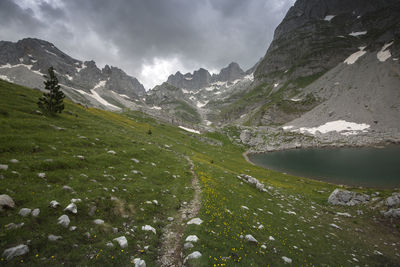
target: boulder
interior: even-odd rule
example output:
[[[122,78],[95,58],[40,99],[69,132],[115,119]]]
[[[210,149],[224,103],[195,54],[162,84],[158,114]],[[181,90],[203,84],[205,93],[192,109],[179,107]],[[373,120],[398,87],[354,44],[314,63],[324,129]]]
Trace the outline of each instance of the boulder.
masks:
[[[3,194],[1,195],[0,196],[0,212],[4,211],[4,209],[9,208],[14,208],[15,206],[15,204],[13,200],[9,195]]]
[[[199,251],[196,251],[192,253],[187,256],[184,261],[186,262],[187,260],[200,258],[202,255]]]
[[[58,224],[59,224],[66,228],[69,226],[70,220],[68,216],[67,215],[63,215],[59,217],[58,220]]]
[[[365,194],[357,193],[351,191],[340,189],[335,189],[331,194],[328,199],[328,203],[334,205],[343,205],[352,206],[364,203],[370,200],[370,196]]]
[[[383,212],[384,217],[399,218],[400,218],[400,208],[396,208],[398,209],[391,209],[385,212]]]
[[[120,236],[122,237],[114,238],[113,241],[115,241],[119,244],[121,248],[126,248],[128,246],[128,242],[125,236]]]
[[[29,215],[30,213],[31,215],[31,209],[27,208],[21,208],[18,214],[21,216],[25,217]]]
[[[392,196],[388,197],[385,201],[385,205],[389,207],[391,207],[396,206],[400,204],[400,194],[398,193],[393,193]]]
[[[21,245],[16,246],[5,250],[2,255],[4,257],[8,260],[10,260],[15,257],[24,255],[28,253],[29,251],[29,247],[26,245],[21,244]]]

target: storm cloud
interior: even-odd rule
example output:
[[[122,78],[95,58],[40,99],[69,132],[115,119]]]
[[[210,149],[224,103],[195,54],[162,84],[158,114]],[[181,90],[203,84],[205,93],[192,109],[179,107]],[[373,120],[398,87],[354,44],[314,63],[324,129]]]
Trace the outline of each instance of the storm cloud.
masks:
[[[119,67],[138,79],[148,88],[165,81],[168,75],[177,71],[186,72],[202,67],[215,72],[233,61],[238,62],[245,70],[255,64],[265,53],[273,37],[274,30],[295,0],[132,0],[19,0],[0,0],[0,14],[2,22],[0,26],[0,40],[16,41],[26,37],[35,37],[49,41],[71,56],[81,60],[95,60],[100,67],[107,64]]]

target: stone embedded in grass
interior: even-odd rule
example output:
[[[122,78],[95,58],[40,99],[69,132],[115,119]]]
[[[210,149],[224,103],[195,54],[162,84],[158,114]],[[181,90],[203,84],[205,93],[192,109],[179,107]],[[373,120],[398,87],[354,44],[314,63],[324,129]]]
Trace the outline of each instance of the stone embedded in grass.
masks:
[[[194,245],[190,242],[186,242],[184,245],[184,249],[189,249],[194,247]]]
[[[79,203],[83,201],[79,198],[75,199],[74,197],[72,200],[71,198],[71,203]]]
[[[376,250],[374,250],[374,254],[377,255],[383,256],[382,255],[384,254]]]
[[[262,244],[264,245],[261,245],[262,250],[263,249],[266,249],[267,248],[266,245]]]
[[[40,209],[37,208],[33,210],[31,214],[32,214],[33,217],[38,217],[38,216],[40,213]]]
[[[287,257],[283,256],[282,258],[285,264],[286,263],[291,264],[292,263],[292,259],[291,259]]]
[[[269,237],[270,242],[271,241],[275,241],[274,237],[270,236]]]
[[[258,243],[258,241],[250,234],[249,234],[245,236],[245,240],[251,243]]]
[[[0,170],[7,170],[8,169],[8,165],[4,164],[0,164]]]
[[[393,193],[392,196],[388,197],[385,201],[385,205],[389,207],[392,207],[397,205],[400,204],[400,194],[396,192],[397,193]]]
[[[81,160],[85,160],[85,157],[82,155],[78,155],[75,157]]]
[[[107,247],[112,248],[114,247],[114,244],[111,242],[107,242],[106,245]]]
[[[23,222],[18,224],[12,223],[8,223],[10,224],[5,225],[6,230],[12,230],[20,228],[25,224]]]
[[[88,213],[89,216],[94,216],[97,209],[97,206],[91,206]]]
[[[69,231],[75,231],[77,228],[77,226],[71,226],[69,229]]]
[[[6,258],[6,260],[10,260],[15,257],[24,255],[28,253],[29,251],[29,247],[26,245],[21,244],[21,245],[16,246],[5,250],[4,251],[2,255],[2,256]]]
[[[187,256],[184,261],[186,262],[187,260],[196,259],[200,258],[202,255],[199,251],[196,251],[192,253]]]
[[[39,173],[37,174],[39,178],[44,178],[42,179],[46,178],[46,174],[44,173]]]
[[[357,193],[351,191],[340,189],[335,189],[331,194],[328,199],[328,203],[334,205],[343,205],[352,206],[364,203],[370,200],[370,196],[365,194]]]
[[[114,152],[116,151],[110,150],[106,152],[109,154],[115,155],[118,153]]]
[[[13,164],[19,163],[19,160],[15,159],[11,159],[10,162],[11,163],[15,163]]]
[[[67,215],[63,215],[59,217],[58,220],[58,224],[59,224],[64,227],[67,228],[70,222],[70,220],[68,216]]]
[[[169,217],[166,219],[170,222],[171,222],[175,219],[173,217]]]
[[[156,229],[149,225],[144,225],[146,226],[142,226],[142,230],[145,231],[152,231],[155,235],[156,233]]]
[[[15,206],[15,204],[13,200],[10,196],[6,194],[2,194],[1,196],[0,194],[0,212],[1,212],[6,208],[14,208]]]
[[[204,221],[199,218],[194,218],[192,219],[188,222],[186,223],[189,225],[194,224],[199,225]]]
[[[74,191],[73,188],[67,185],[66,185],[62,187],[63,190],[68,191]]]
[[[77,207],[75,203],[70,203],[64,210],[64,211],[68,211],[74,214],[77,214]]]
[[[136,163],[139,163],[140,161],[135,158],[130,159]]]
[[[49,205],[51,208],[56,208],[60,206],[60,203],[55,200],[52,200]]]
[[[29,213],[30,215],[32,210],[28,208],[24,208],[20,209],[20,210],[18,214],[21,216],[25,217],[29,215]]]
[[[48,240],[53,242],[59,240],[63,239],[62,238],[61,236],[58,236],[50,234],[48,237]]]
[[[146,265],[145,261],[140,258],[135,258],[133,261],[133,262],[135,265],[135,267],[146,267]]]
[[[331,225],[330,223],[330,226],[337,229],[342,230],[342,228],[337,225],[332,223]]]
[[[250,209],[246,206],[241,206],[242,209],[248,210]]]
[[[353,217],[348,213],[337,212],[336,215],[341,216],[347,217],[350,218]]]
[[[126,248],[128,246],[128,242],[125,236],[120,236],[122,237],[114,238],[113,241],[115,241],[119,244],[121,248]]]
[[[184,240],[187,242],[196,242],[200,239],[195,235],[190,235]]]
[[[104,220],[99,219],[95,219],[93,222],[94,224],[99,225],[104,224]]]

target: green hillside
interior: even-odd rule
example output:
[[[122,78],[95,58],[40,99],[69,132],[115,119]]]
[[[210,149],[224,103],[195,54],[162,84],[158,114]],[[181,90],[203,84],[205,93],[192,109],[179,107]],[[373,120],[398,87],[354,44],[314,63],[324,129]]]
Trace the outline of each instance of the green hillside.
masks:
[[[0,170],[0,194],[7,194],[14,200],[16,207],[0,213],[0,252],[23,243],[29,247],[29,253],[9,260],[1,256],[0,265],[12,265],[121,266],[132,265],[135,258],[141,258],[149,266],[159,266],[160,255],[173,246],[162,237],[165,229],[174,231],[169,240],[182,235],[175,246],[178,252],[172,262],[178,262],[181,250],[184,256],[198,250],[203,256],[186,263],[191,266],[275,266],[284,265],[283,257],[291,258],[293,266],[313,266],[396,265],[400,261],[394,250],[400,249],[399,232],[392,224],[382,220],[382,216],[368,206],[338,207],[328,205],[327,197],[338,186],[270,171],[247,163],[242,155],[245,149],[231,143],[224,132],[193,134],[176,127],[158,122],[141,113],[129,112],[119,114],[82,106],[66,101],[65,111],[60,115],[52,117],[38,114],[36,103],[41,92],[5,82],[0,80],[0,164],[9,166]],[[251,175],[267,185],[267,192],[262,192],[236,178],[241,174]],[[196,235],[199,239],[192,248],[183,249],[184,239],[190,235]],[[21,208],[40,209],[39,215],[22,217],[18,214]],[[203,221],[200,225],[186,225],[190,218],[183,216],[185,210]],[[78,199],[76,215],[64,210],[73,199]],[[67,214],[71,222],[67,228],[57,224],[58,217]],[[122,248],[113,239],[122,236],[126,237],[129,246]],[[59,240],[49,242],[48,235],[62,236]],[[259,243],[249,242],[243,237],[252,235]],[[48,207],[52,200],[59,201],[60,207]],[[141,230],[145,225],[152,226],[156,232]],[[352,214],[350,218],[337,215],[338,211]],[[390,191],[378,190],[383,196],[391,195]],[[24,225],[13,230],[11,223]],[[94,224],[95,219],[102,219],[104,224]],[[75,231],[70,231],[69,226],[76,226]],[[370,194],[376,190],[362,190]],[[341,229],[334,228],[330,224],[338,225]],[[198,180],[200,188],[195,187]]]

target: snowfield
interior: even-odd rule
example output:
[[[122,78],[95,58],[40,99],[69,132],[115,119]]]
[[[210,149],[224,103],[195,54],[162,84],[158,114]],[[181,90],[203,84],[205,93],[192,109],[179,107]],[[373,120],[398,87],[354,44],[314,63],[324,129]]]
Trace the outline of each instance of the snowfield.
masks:
[[[317,127],[313,127],[309,128],[305,127],[301,127],[297,129],[292,129],[295,127],[293,126],[284,126],[283,129],[286,130],[290,130],[293,132],[308,133],[314,135],[318,132],[324,134],[335,131],[340,133],[343,135],[355,135],[359,133],[360,132],[366,132],[367,129],[370,128],[370,125],[362,123],[360,124],[353,122],[348,122],[344,120],[338,120],[336,121],[331,121]]]
[[[354,53],[347,58],[344,62],[345,63],[349,65],[353,64],[361,57],[368,52],[364,51],[364,49],[367,47],[359,47],[360,50]]]
[[[200,134],[200,132],[196,130],[192,129],[182,126],[177,126],[180,128],[186,131],[193,133]]]
[[[382,48],[377,54],[377,57],[380,62],[384,62],[391,57],[391,53],[389,49],[388,48],[394,43],[392,42],[385,44]]]

